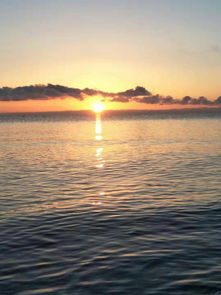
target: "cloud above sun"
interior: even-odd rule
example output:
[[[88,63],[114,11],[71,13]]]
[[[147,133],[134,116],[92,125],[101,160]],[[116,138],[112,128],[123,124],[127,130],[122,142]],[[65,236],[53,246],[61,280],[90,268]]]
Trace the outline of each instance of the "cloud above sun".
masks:
[[[164,96],[157,94],[153,94],[148,90],[143,87],[139,86],[135,88],[120,92],[112,93],[94,89],[87,88],[81,89],[77,88],[73,88],[60,85],[46,84],[48,85],[37,85],[23,86],[14,88],[8,87],[4,87],[0,88],[0,100],[5,102],[10,101],[42,100],[64,99],[68,97],[81,101],[88,97],[92,97],[96,95],[100,95],[104,101],[115,102],[121,102],[126,103],[131,102],[135,102],[143,104],[154,104],[169,105],[173,104],[184,105],[221,105],[221,95],[216,100],[212,101],[203,96],[196,98],[188,96],[185,96],[181,99],[176,99],[171,96]]]

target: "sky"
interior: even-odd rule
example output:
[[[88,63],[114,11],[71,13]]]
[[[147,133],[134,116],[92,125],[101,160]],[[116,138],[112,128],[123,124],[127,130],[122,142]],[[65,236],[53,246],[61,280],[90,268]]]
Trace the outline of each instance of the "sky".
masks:
[[[14,87],[39,84],[57,84],[69,87],[98,89],[107,92],[118,92],[141,85],[152,93],[181,98],[186,95],[197,97],[203,95],[212,100],[221,95],[220,77],[221,73],[221,36],[220,32],[221,22],[221,0],[89,0],[0,0],[0,87]],[[0,102],[0,111],[40,110],[78,109],[88,107],[84,102],[75,101],[69,100],[52,100],[45,102],[28,101],[22,102]]]

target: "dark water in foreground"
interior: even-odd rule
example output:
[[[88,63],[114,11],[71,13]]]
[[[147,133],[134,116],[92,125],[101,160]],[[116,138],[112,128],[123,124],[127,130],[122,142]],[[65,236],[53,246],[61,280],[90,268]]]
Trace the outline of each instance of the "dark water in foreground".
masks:
[[[191,294],[221,294],[221,112],[216,113],[129,113],[114,113],[103,115],[103,119],[84,113],[0,115],[0,211],[0,295],[63,294]]]

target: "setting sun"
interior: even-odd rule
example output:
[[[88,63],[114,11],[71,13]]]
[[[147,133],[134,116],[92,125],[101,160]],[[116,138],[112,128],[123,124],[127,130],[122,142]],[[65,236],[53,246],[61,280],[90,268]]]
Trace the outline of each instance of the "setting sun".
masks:
[[[104,103],[97,101],[92,104],[92,109],[93,111],[98,113],[102,112],[105,108]]]

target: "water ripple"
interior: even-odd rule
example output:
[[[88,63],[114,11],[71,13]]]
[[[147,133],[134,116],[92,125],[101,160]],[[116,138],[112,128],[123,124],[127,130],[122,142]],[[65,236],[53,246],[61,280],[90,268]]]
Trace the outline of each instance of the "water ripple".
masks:
[[[217,135],[221,131],[219,119],[206,121],[208,133],[203,130],[202,120],[176,120],[175,126],[173,120],[131,120],[120,122],[104,121],[102,140],[94,139],[94,122],[61,122],[57,125],[53,123],[30,122],[11,126],[9,122],[3,124],[0,135],[3,140],[1,147],[0,177],[1,181],[0,194],[0,294],[7,295],[56,294],[166,294],[194,295],[199,294],[215,294],[221,290],[221,258],[220,254],[221,234],[220,184],[221,166],[221,141]],[[51,131],[51,135],[45,129],[46,125]],[[75,130],[81,130],[81,135]]]

